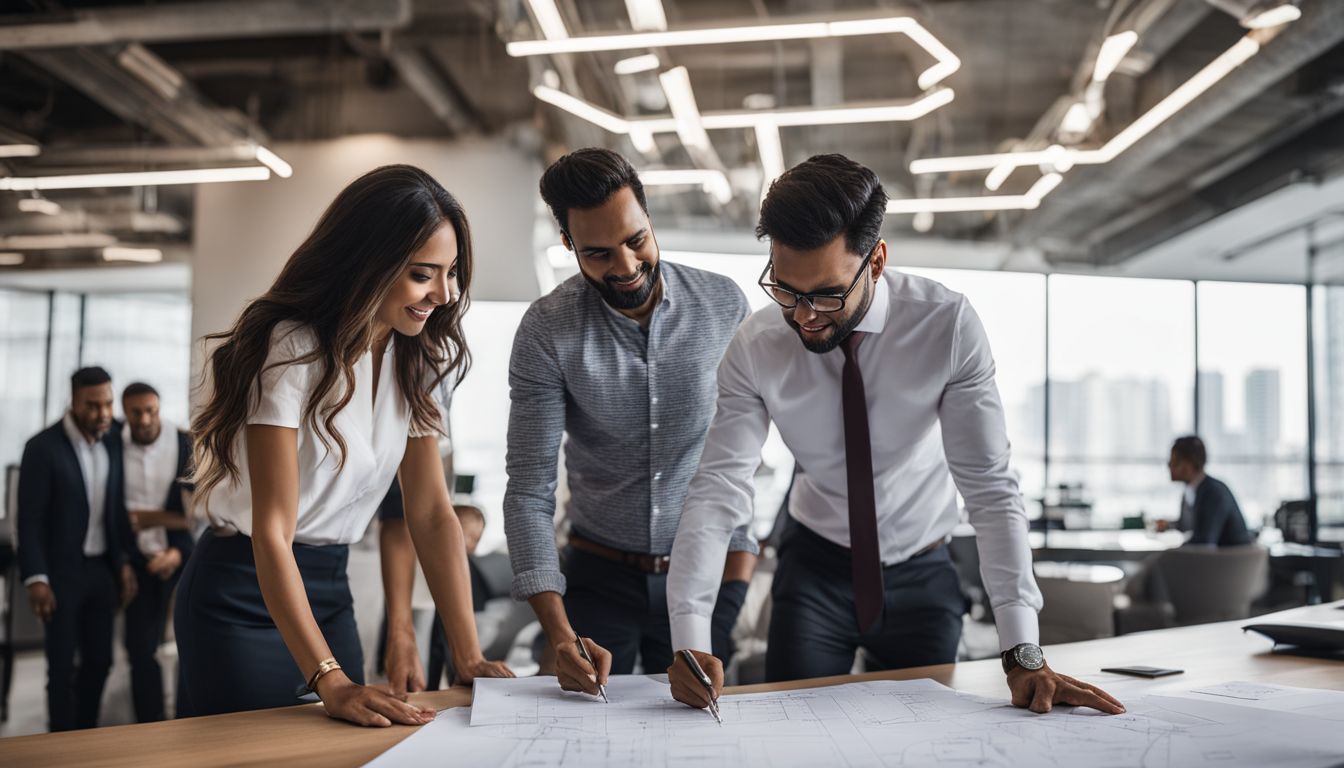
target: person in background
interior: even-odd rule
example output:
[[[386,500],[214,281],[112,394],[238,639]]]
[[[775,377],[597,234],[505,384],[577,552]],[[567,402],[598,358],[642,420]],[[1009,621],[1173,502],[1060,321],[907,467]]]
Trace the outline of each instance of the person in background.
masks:
[[[368,726],[428,723],[436,714],[380,687],[363,685],[363,659],[346,568],[350,544],[361,538],[395,476],[400,478],[407,526],[452,646],[460,680],[513,675],[506,665],[484,660],[476,634],[462,531],[447,489],[438,447],[443,418],[432,394],[440,382],[467,369],[468,355],[461,325],[473,263],[466,211],[438,181],[412,165],[390,165],[366,173],[341,190],[264,295],[247,304],[230,330],[205,337],[216,345],[206,361],[205,401],[192,427],[197,441],[196,500],[212,527],[202,535],[182,576],[174,609],[182,670],[182,699],[189,714],[202,715],[287,705],[316,692],[329,716]]]
[[[62,419],[30,439],[23,450],[18,486],[17,526],[20,573],[34,614],[44,623],[44,647],[47,663],[47,700],[50,731],[96,727],[105,682],[112,663],[114,616],[136,596],[137,578],[127,559],[131,533],[124,504],[121,436],[111,433],[114,398],[110,375],[100,367],[78,369],[71,377],[71,406]]]
[[[662,261],[639,176],[623,157],[609,150],[589,147],[564,156],[544,171],[539,190],[559,225],[563,246],[574,254],[579,273],[531,305],[516,332],[509,369],[510,399],[504,524],[514,576],[512,595],[531,604],[544,630],[561,688],[597,694],[608,673],[629,674],[638,659],[646,673],[664,669],[673,657],[666,598],[668,560],[688,482],[696,466],[714,407],[714,370],[733,333],[750,309],[741,291],[726,277]],[[715,568],[713,634],[716,653],[731,656],[731,634],[754,566],[756,545],[741,526]],[[569,538],[562,569],[555,536],[557,461],[563,437],[568,483]],[[579,637],[593,660],[591,666],[578,650]]]
[[[757,235],[770,241],[770,255],[759,283],[776,305],[755,312],[737,331],[718,368],[718,403],[673,545],[667,591],[674,646],[692,652],[713,683],[711,691],[700,685],[685,661],[668,668],[672,695],[689,706],[706,707],[722,687],[722,662],[711,654],[710,630],[719,570],[733,530],[752,517],[752,480],[772,420],[799,465],[787,512],[794,519],[780,546],[766,661],[767,680],[778,681],[846,674],[860,648],[877,668],[889,669],[955,662],[965,603],[946,543],[960,519],[956,493],[963,495],[994,611],[1006,680],[1014,705],[1045,713],[1056,703],[1084,704],[1112,714],[1125,710],[1101,690],[1050,669],[1039,646],[1037,613],[1043,602],[1034,579],[1025,510],[1010,464],[1010,450],[987,335],[968,300],[933,281],[887,269],[887,246],[880,235],[888,197],[874,172],[840,154],[814,156],[775,179],[762,205]]]
[[[1203,441],[1198,436],[1182,436],[1173,443],[1168,464],[1170,479],[1184,485],[1179,517],[1175,527],[1179,530],[1190,534],[1185,544],[1223,547],[1244,546],[1252,543],[1245,519],[1231,490],[1225,483],[1204,473],[1208,455]],[[1158,523],[1159,530],[1166,530],[1167,522],[1161,519]]]
[[[156,653],[163,640],[171,598],[182,568],[194,545],[188,527],[182,479],[189,475],[192,449],[189,434],[160,419],[160,394],[149,384],[137,382],[124,388],[121,407],[126,421],[121,431],[126,508],[136,535],[129,560],[137,575],[137,596],[126,608],[124,641],[131,666],[132,699],[137,722],[152,722],[165,719],[162,670]]]

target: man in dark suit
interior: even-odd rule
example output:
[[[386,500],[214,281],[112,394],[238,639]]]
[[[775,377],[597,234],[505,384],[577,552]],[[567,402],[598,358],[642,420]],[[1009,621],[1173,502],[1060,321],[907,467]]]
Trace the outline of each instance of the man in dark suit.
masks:
[[[182,481],[189,474],[192,449],[189,435],[160,420],[160,394],[150,385],[138,382],[127,386],[121,399],[126,422],[120,433],[123,455],[125,505],[137,537],[130,551],[130,562],[137,575],[137,597],[127,606],[125,621],[125,646],[130,660],[132,696],[137,722],[152,722],[165,719],[162,670],[155,654],[163,640],[171,597],[182,568],[191,551],[193,544],[185,511]]]
[[[1171,481],[1185,483],[1185,491],[1181,506],[1181,515],[1176,528],[1192,534],[1185,544],[1225,547],[1249,545],[1252,541],[1242,513],[1233,494],[1225,483],[1204,473],[1207,455],[1203,441],[1198,436],[1186,436],[1177,439],[1172,448],[1168,465]]]
[[[125,560],[130,531],[124,505],[120,439],[111,434],[113,395],[109,373],[97,367],[77,370],[72,377],[71,407],[62,419],[29,440],[23,453],[18,488],[18,529],[20,570],[34,614],[46,624],[44,642],[48,666],[48,697],[49,727],[53,732],[97,725],[100,701],[112,659],[113,623],[116,610],[133,599],[136,589],[135,574]]]

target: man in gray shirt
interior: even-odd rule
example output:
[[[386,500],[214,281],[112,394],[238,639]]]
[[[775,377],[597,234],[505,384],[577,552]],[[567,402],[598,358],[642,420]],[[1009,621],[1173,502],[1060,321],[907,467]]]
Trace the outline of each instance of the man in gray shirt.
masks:
[[[564,156],[547,169],[539,186],[559,224],[564,245],[575,254],[581,272],[529,307],[517,331],[510,364],[511,410],[509,418],[505,526],[514,574],[513,596],[531,602],[556,657],[557,675],[562,688],[596,694],[609,673],[630,674],[638,656],[644,671],[663,671],[672,661],[665,577],[688,483],[697,466],[716,398],[716,366],[749,307],[741,291],[725,277],[661,261],[638,175],[626,160],[610,150],[591,148]],[[734,532],[713,619],[713,643],[721,659],[731,656],[730,637],[755,560],[755,544],[743,529]],[[562,566],[555,542],[554,520],[558,452],[564,434],[571,528]],[[591,665],[577,645],[580,636]]]

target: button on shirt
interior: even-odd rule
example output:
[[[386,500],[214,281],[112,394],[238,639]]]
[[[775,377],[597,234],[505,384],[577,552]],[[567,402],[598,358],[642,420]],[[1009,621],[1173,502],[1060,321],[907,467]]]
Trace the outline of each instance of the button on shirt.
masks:
[[[544,591],[565,592],[565,581],[559,567],[554,525],[558,451],[563,440],[569,495],[566,513],[576,531],[604,545],[628,552],[665,555],[671,550],[687,486],[694,472],[714,408],[715,369],[734,332],[750,310],[742,292],[726,277],[662,261],[662,299],[651,315],[647,332],[635,321],[610,308],[580,273],[529,307],[516,333],[510,367],[511,404],[507,456],[508,483],[504,503],[505,526],[514,573],[513,596],[521,601]],[[732,532],[731,548],[755,552],[756,546],[744,529]]]
[[[855,330],[870,334],[858,350],[869,416],[880,550],[884,565],[900,563],[934,542],[947,539],[960,520],[955,495],[960,491],[973,527],[1003,649],[1038,640],[1037,612],[1043,602],[1032,575],[1025,509],[1009,461],[1010,452],[989,344],[978,317],[965,298],[933,281],[889,271],[876,283],[873,303]],[[847,484],[841,392],[842,351],[812,354],[772,306],[756,313],[741,326],[719,367],[717,411],[707,436],[700,467],[691,484],[671,558],[668,593],[674,647],[710,651],[710,624],[729,532],[751,517],[751,479],[772,418],[800,468],[789,502],[789,515],[838,546],[849,547]]]
[[[128,424],[122,430],[125,497],[126,509],[131,512],[164,510],[170,490],[176,478],[179,448],[176,428],[166,421],[161,423],[160,433],[154,442],[144,446],[134,440]],[[144,555],[151,556],[166,550],[168,545],[166,529],[162,525],[140,530],[137,537],[139,549]]]
[[[321,371],[322,361],[291,362],[316,348],[318,339],[308,326],[286,320],[273,331],[270,352],[261,376],[259,400],[246,422],[297,429],[299,491],[295,543],[314,545],[349,544],[361,538],[395,476],[410,437],[428,436],[412,430],[410,408],[399,388],[394,369],[393,339],[379,362],[368,352],[355,363],[354,396],[335,417],[334,424],[346,443],[345,464],[340,466],[339,448],[329,435],[330,450],[302,416]],[[238,436],[233,455],[240,471],[236,482],[224,481],[210,493],[205,510],[212,524],[252,535],[251,493],[244,432]],[[381,365],[376,401],[373,396],[373,365]],[[333,401],[344,392],[340,377],[329,395]]]

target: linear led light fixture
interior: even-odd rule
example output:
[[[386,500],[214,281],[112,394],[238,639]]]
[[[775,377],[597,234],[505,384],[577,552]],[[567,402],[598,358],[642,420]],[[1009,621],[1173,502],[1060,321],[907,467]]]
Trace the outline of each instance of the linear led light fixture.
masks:
[[[31,157],[39,155],[42,152],[40,146],[36,144],[24,143],[18,143],[14,144],[0,144],[0,158],[11,157]]]
[[[721,171],[713,169],[659,169],[640,172],[640,181],[646,186],[697,186],[723,204],[732,200],[732,188],[725,174]]]
[[[157,263],[162,261],[163,257],[162,251],[157,248],[138,248],[119,246],[103,247],[102,254],[102,259],[109,262],[116,261],[144,263]]]
[[[1050,173],[1040,178],[1026,193],[1019,195],[1000,195],[936,198],[917,198],[888,201],[886,211],[890,214],[923,214],[1010,210],[1032,210],[1038,207],[1041,201],[1063,181],[1060,173]]]
[[[554,0],[528,0],[528,4],[539,27],[544,37],[549,40],[562,39],[568,38],[568,31]]]
[[[54,234],[20,235],[0,237],[0,248],[22,251],[33,250],[56,250],[86,248],[99,248],[115,244],[116,240],[113,236],[103,233],[56,233]]]
[[[254,156],[256,160],[264,165],[281,178],[291,178],[293,171],[292,166],[274,153],[265,147],[257,144],[254,149]]]
[[[1034,151],[919,159],[911,162],[910,171],[915,174],[942,173],[993,169],[1004,164],[1019,166],[1037,165],[1063,159],[1077,165],[1092,165],[1110,162],[1258,52],[1261,44],[1248,34],[1173,91],[1098,149],[1088,150],[1069,149],[1063,157],[1052,156],[1052,149]]]
[[[759,156],[763,171],[763,179],[761,195],[763,199],[771,183],[785,172],[785,162],[780,134],[777,124],[767,121],[763,121],[756,124],[754,132]]]
[[[668,101],[669,108],[672,113],[676,132],[682,143],[688,148],[709,149],[711,145],[691,86],[687,69],[682,65],[661,73],[659,78]]]
[[[0,266],[21,266],[24,262],[24,254],[15,252],[0,252]]]
[[[21,191],[101,188],[139,186],[157,186],[267,180],[271,175],[271,170],[263,165],[225,168],[87,174],[60,176],[16,177],[0,177],[0,191]]]
[[[1291,3],[1285,3],[1242,20],[1240,25],[1249,29],[1261,29],[1275,27],[1298,20],[1302,16],[1299,8]]]
[[[657,69],[661,64],[659,57],[655,54],[650,53],[622,59],[617,61],[612,69],[616,75],[630,75]]]
[[[764,122],[780,127],[906,121],[915,120],[953,101],[955,94],[950,88],[938,88],[910,102],[887,102],[863,103],[845,107],[739,111],[701,113],[702,126],[708,130],[753,128]],[[532,92],[537,98],[615,134],[656,133],[671,133],[677,131],[675,118],[645,118],[627,119],[548,85],[537,85]]]
[[[790,22],[777,24],[608,34],[576,37],[554,37],[543,27],[544,40],[515,41],[506,45],[507,54],[514,57],[668,47],[675,47],[892,34],[904,34],[933,57],[936,62],[919,75],[917,81],[921,89],[928,89],[959,69],[962,62],[956,55],[913,18],[904,15],[835,21]],[[537,5],[544,2],[554,7],[550,0],[531,0],[535,15]]]
[[[624,0],[633,29],[640,31],[653,30],[667,30],[667,22],[665,12],[661,0]]]
[[[1093,82],[1105,82],[1119,65],[1138,40],[1138,34],[1134,30],[1129,30],[1106,37],[1097,55],[1092,78]]]
[[[18,201],[18,208],[21,212],[30,213],[36,213],[46,215],[55,215],[60,213],[62,209],[60,205],[54,201],[39,197],[23,198]]]

